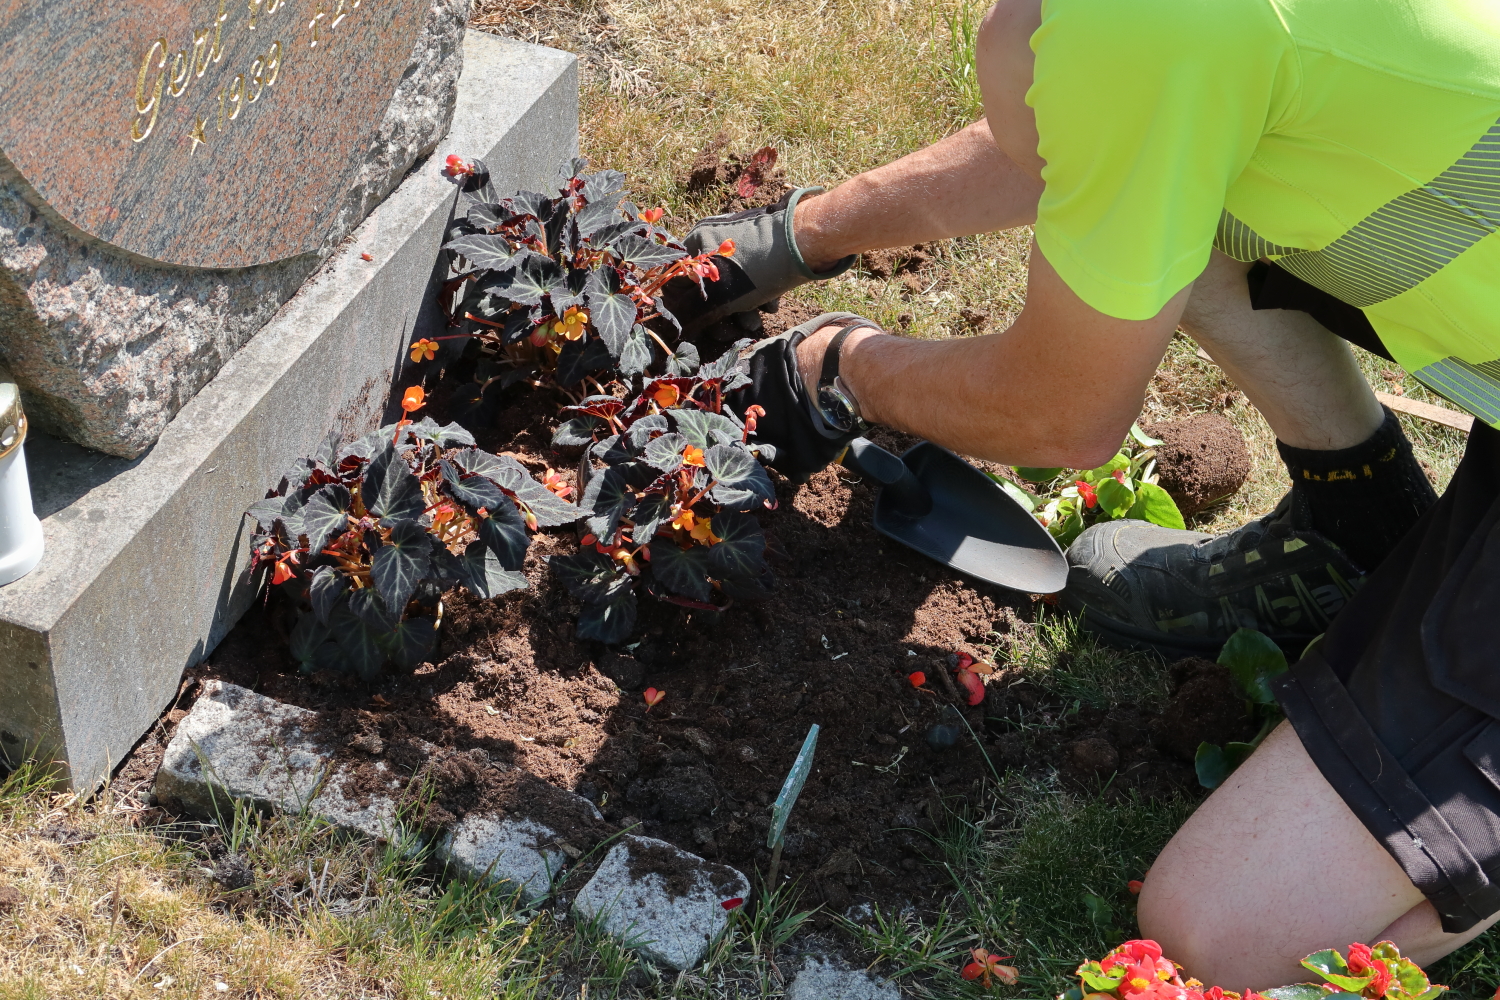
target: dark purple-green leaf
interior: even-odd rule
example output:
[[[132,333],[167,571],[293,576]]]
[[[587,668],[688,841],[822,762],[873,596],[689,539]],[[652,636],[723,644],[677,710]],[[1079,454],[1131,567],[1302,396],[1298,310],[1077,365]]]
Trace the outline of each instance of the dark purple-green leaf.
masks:
[[[308,540],[309,555],[314,556],[320,553],[329,540],[343,533],[348,523],[347,511],[350,500],[350,492],[340,484],[329,484],[318,490],[301,510],[302,530]]]
[[[348,587],[348,579],[332,567],[323,565],[314,572],[309,585],[309,600],[316,618],[321,622],[327,623],[331,612],[339,599]]]
[[[623,642],[628,637],[635,624],[637,612],[637,597],[633,588],[626,588],[604,602],[589,602],[584,604],[580,614],[577,630],[578,639],[590,639],[608,644]]]
[[[709,549],[710,571],[715,578],[736,577],[758,578],[767,568],[764,560],[765,538],[755,518],[747,514],[732,512],[722,512],[712,517],[712,532],[722,540]]]
[[[652,541],[649,548],[652,573],[656,580],[670,590],[698,601],[707,602],[711,596],[711,588],[708,579],[710,550],[695,544],[684,550],[671,538],[660,538]]]
[[[495,554],[503,568],[519,572],[524,565],[525,553],[531,541],[524,520],[511,501],[507,499],[489,510],[489,517],[478,519],[476,526],[480,540]]]
[[[582,601],[591,603],[608,601],[620,592],[631,588],[631,578],[609,558],[592,549],[586,549],[575,553],[550,557],[547,563],[549,567],[572,595]]]
[[[432,537],[415,521],[402,521],[395,526],[385,544],[375,553],[371,570],[371,579],[394,619],[399,621],[407,603],[418,582],[431,571]]]

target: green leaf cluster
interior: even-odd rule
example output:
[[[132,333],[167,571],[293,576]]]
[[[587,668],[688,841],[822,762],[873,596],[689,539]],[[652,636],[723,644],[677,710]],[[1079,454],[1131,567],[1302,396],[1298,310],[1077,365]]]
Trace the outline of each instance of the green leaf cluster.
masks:
[[[1064,548],[1090,525],[1104,521],[1129,518],[1180,529],[1186,525],[1172,497],[1156,483],[1154,450],[1161,442],[1146,435],[1134,424],[1121,450],[1102,466],[1084,471],[1049,468],[1014,467],[1017,477],[1042,487],[1037,496],[1007,481],[993,476],[1012,498],[1034,514]]]
[[[1258,735],[1249,743],[1229,742],[1222,747],[1205,741],[1199,746],[1195,756],[1195,768],[1200,784],[1206,788],[1216,788],[1247,758],[1282,717],[1270,687],[1273,678],[1289,669],[1285,654],[1273,640],[1256,630],[1241,627],[1227,640],[1216,661],[1228,668],[1238,688],[1245,698],[1247,713],[1261,723]]]
[[[1446,986],[1431,983],[1425,971],[1413,961],[1400,955],[1398,947],[1392,941],[1382,941],[1370,948],[1370,961],[1358,973],[1354,972],[1338,950],[1329,949],[1307,956],[1301,964],[1341,991],[1377,1000],[1433,1000],[1447,990]]]

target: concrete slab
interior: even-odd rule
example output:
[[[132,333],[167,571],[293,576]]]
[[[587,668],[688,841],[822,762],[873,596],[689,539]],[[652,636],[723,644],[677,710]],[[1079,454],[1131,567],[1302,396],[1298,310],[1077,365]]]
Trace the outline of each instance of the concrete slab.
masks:
[[[175,695],[182,671],[212,650],[248,605],[246,509],[299,457],[311,452],[332,428],[356,434],[380,423],[405,360],[404,345],[440,325],[432,293],[439,247],[457,192],[436,170],[449,152],[486,159],[498,189],[545,186],[559,163],[577,151],[577,68],[573,55],[469,32],[453,125],[448,136],[278,313],[171,422],[153,449],[139,460],[119,460],[36,436],[26,443],[33,491],[46,533],[47,553],[33,574],[0,590],[0,753],[12,760],[31,755],[58,763],[62,778],[75,789],[92,789],[109,774]]]
[[[656,964],[683,971],[699,965],[713,941],[727,926],[731,911],[723,906],[728,900],[749,898],[749,880],[735,869],[706,860],[660,840],[627,834],[611,849],[593,876],[574,900],[573,910],[578,919],[599,921],[600,927]]]
[[[342,795],[340,776],[326,749],[310,734],[315,712],[282,703],[229,683],[206,680],[191,712],[180,722],[166,750],[152,789],[160,802],[173,809],[203,818],[227,811],[231,801],[245,798],[261,809],[293,813],[312,812],[341,829],[392,840],[397,834],[396,797],[402,784],[392,776],[390,797],[357,802]]]

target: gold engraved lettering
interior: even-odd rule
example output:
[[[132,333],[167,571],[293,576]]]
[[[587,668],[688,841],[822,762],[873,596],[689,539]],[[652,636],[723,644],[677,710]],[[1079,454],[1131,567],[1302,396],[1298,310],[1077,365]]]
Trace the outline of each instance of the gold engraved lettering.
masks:
[[[334,17],[329,26],[330,30],[336,29],[347,15],[346,8],[346,0],[336,0],[336,6],[334,12]]]
[[[320,22],[327,18],[327,14],[324,10],[322,0],[319,0],[317,8],[314,16],[310,21],[308,25],[311,31],[311,36],[309,47],[316,48],[320,41]]]
[[[191,65],[188,59],[188,53],[186,49],[177,51],[173,58],[171,73],[167,88],[169,94],[174,97],[180,96],[186,88],[191,76]]]
[[[203,119],[195,119],[196,123],[194,128],[190,131],[189,136],[193,144],[190,150],[190,156],[196,153],[197,146],[206,144],[207,140],[204,130],[207,121]]]
[[[219,94],[219,108],[218,131],[223,131],[225,122],[225,109],[226,93],[225,89],[221,87]]]
[[[192,50],[193,55],[192,59],[194,78],[201,78],[211,62],[211,53],[208,47],[209,29],[194,30],[194,40]]]
[[[253,103],[258,100],[265,83],[264,72],[266,59],[262,56],[257,56],[251,63],[249,78],[254,83],[254,91],[246,95],[246,103]]]
[[[229,89],[228,101],[232,108],[228,116],[229,120],[235,120],[243,109],[244,103],[245,78],[243,74],[239,74],[235,78]]]
[[[131,137],[134,142],[144,141],[152,132],[158,116],[165,78],[165,69],[167,62],[167,44],[165,38],[160,38],[153,42],[144,59],[139,72],[135,103],[137,118],[131,125]],[[157,72],[156,80],[150,98],[146,97],[148,76],[154,68]],[[150,117],[142,130],[140,117],[150,113]]]
[[[248,28],[252,31],[256,30],[258,20],[264,0],[248,0],[248,6],[250,13],[248,24]]]
[[[277,81],[282,60],[282,43],[277,39],[272,45],[267,55],[265,85],[270,86],[274,85]]]
[[[226,7],[227,0],[220,0],[219,11],[214,23],[214,40],[212,48],[209,54],[212,62],[216,63],[220,61],[223,55],[222,40],[222,26],[229,17]]]

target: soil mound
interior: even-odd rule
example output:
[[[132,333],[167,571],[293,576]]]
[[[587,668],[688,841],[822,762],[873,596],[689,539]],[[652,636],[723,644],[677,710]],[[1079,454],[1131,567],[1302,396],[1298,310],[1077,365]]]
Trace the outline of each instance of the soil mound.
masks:
[[[1226,417],[1217,413],[1201,413],[1182,420],[1149,424],[1144,429],[1146,433],[1164,442],[1157,449],[1159,483],[1173,498],[1184,516],[1196,513],[1214,502],[1237,492],[1247,479],[1251,468],[1250,457],[1242,435]]]
[[[1255,726],[1248,712],[1244,696],[1239,692],[1227,667],[1199,658],[1187,658],[1172,665],[1175,690],[1162,713],[1152,726],[1153,742],[1161,749],[1184,761],[1192,762],[1201,742],[1221,744],[1232,741],[1247,741],[1254,736]]]

